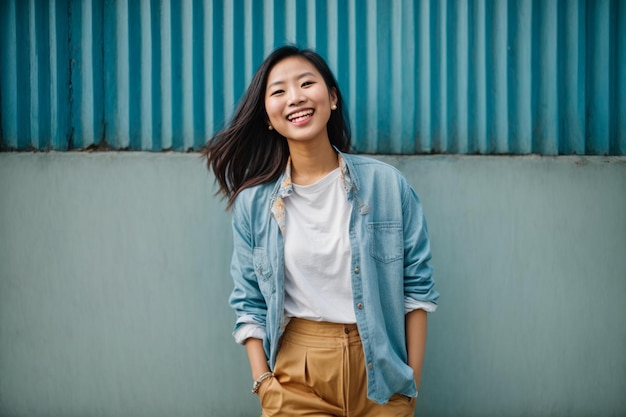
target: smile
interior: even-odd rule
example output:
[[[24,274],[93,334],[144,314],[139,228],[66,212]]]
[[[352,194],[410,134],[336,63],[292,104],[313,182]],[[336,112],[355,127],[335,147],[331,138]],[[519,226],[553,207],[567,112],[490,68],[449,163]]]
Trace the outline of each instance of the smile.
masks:
[[[287,118],[291,123],[298,124],[304,122],[308,120],[313,116],[314,110],[312,109],[308,109],[300,111],[291,114],[287,116]]]

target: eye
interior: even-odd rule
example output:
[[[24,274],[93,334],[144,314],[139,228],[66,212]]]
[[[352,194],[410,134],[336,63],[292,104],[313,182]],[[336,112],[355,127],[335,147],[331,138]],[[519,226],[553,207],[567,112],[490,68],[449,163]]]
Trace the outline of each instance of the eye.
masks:
[[[271,92],[270,96],[274,96],[282,94],[285,91],[278,89],[280,90],[276,90],[272,92]]]
[[[307,87],[316,83],[313,81],[306,81],[302,83],[302,87]]]

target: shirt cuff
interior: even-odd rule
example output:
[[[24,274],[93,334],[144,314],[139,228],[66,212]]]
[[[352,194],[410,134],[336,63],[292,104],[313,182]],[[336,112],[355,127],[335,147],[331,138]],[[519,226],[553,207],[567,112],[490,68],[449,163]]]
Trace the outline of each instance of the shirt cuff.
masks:
[[[233,334],[236,342],[243,345],[248,338],[256,338],[264,340],[266,334],[265,329],[262,325],[256,324],[247,323],[241,325]]]
[[[405,315],[412,311],[419,309],[425,310],[426,312],[430,313],[434,312],[437,308],[437,304],[430,302],[417,301],[407,296],[406,295],[404,299],[405,303]]]

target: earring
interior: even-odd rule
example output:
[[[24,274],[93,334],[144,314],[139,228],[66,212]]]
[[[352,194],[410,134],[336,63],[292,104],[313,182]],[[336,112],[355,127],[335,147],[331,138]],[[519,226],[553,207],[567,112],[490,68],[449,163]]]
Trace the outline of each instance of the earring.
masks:
[[[269,125],[268,126],[268,130],[271,130],[269,131],[273,130],[273,126],[271,124]]]
[[[337,105],[336,104],[332,104],[331,109],[332,110],[336,110],[337,109]]]

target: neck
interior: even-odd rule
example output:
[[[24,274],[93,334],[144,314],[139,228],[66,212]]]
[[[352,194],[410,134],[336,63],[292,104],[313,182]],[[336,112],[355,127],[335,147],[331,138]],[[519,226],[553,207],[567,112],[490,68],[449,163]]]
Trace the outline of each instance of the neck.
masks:
[[[337,153],[328,141],[310,146],[290,146],[291,166],[291,170],[292,182],[299,185],[306,185],[313,184],[333,170],[338,167],[338,160]]]

